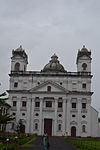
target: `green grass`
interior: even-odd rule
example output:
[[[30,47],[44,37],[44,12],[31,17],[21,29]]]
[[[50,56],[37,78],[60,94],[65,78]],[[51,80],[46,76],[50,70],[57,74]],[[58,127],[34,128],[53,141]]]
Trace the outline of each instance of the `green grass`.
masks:
[[[17,150],[18,146],[17,148],[17,145],[13,144],[5,144],[1,143],[0,146],[0,150]]]
[[[77,138],[65,137],[64,140],[69,143],[73,145],[79,149],[80,150],[86,150],[84,149],[89,150],[100,150],[100,139],[94,138]]]
[[[31,147],[34,146],[30,143],[36,139],[36,136],[33,136],[29,141],[19,147]]]

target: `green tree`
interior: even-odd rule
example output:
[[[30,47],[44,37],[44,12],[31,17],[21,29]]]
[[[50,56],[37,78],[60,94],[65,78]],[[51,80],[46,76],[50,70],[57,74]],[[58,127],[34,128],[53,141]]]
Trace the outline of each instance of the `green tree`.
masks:
[[[0,94],[0,122],[1,130],[4,131],[6,130],[6,125],[11,122],[11,121],[15,119],[13,116],[8,113],[7,114],[7,109],[10,108],[10,105],[5,101],[9,98],[4,96],[6,96],[6,95],[5,91],[4,93]]]

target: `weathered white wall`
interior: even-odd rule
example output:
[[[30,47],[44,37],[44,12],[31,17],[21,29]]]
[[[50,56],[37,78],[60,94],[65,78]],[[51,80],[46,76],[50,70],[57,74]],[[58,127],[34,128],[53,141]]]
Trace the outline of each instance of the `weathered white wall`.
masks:
[[[91,113],[91,135],[92,137],[96,137],[99,136],[99,132],[98,127],[99,127],[98,118],[98,113],[91,105],[90,109],[91,107],[90,111],[91,111],[90,115]]]

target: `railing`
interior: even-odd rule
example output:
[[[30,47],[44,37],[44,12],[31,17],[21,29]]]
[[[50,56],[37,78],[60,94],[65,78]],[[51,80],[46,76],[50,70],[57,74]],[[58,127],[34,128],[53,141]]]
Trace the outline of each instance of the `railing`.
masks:
[[[46,107],[42,109],[44,110],[42,111],[46,111],[50,112],[55,111],[55,109],[51,107],[46,108],[48,107]]]
[[[20,111],[27,111],[27,108],[26,107],[22,107],[21,106]]]
[[[12,112],[13,111],[17,111],[17,107],[11,107]]]
[[[77,112],[79,111],[75,108],[73,108],[69,111],[73,112]]]
[[[87,109],[83,109],[82,108],[81,113],[87,113]]]

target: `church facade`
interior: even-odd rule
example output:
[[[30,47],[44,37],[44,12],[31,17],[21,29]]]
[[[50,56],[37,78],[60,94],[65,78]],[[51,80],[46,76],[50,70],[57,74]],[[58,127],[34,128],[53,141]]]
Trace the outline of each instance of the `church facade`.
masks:
[[[93,92],[91,92],[91,81],[92,77],[91,70],[91,51],[84,47],[78,51],[76,63],[77,67],[77,72],[69,72],[63,67],[59,61],[57,56],[54,54],[49,62],[44,67],[41,71],[27,71],[28,57],[25,51],[21,46],[17,49],[12,51],[11,64],[11,71],[9,75],[10,79],[10,86],[8,91],[9,95],[9,102],[11,106],[11,113],[17,119],[13,123],[13,127],[8,130],[13,131],[17,125],[20,119],[23,122],[25,133],[29,133],[33,134],[42,135],[45,129],[49,135],[54,136],[74,136],[89,137],[87,136],[95,137],[99,136],[99,132],[98,113],[91,105],[91,99]]]

